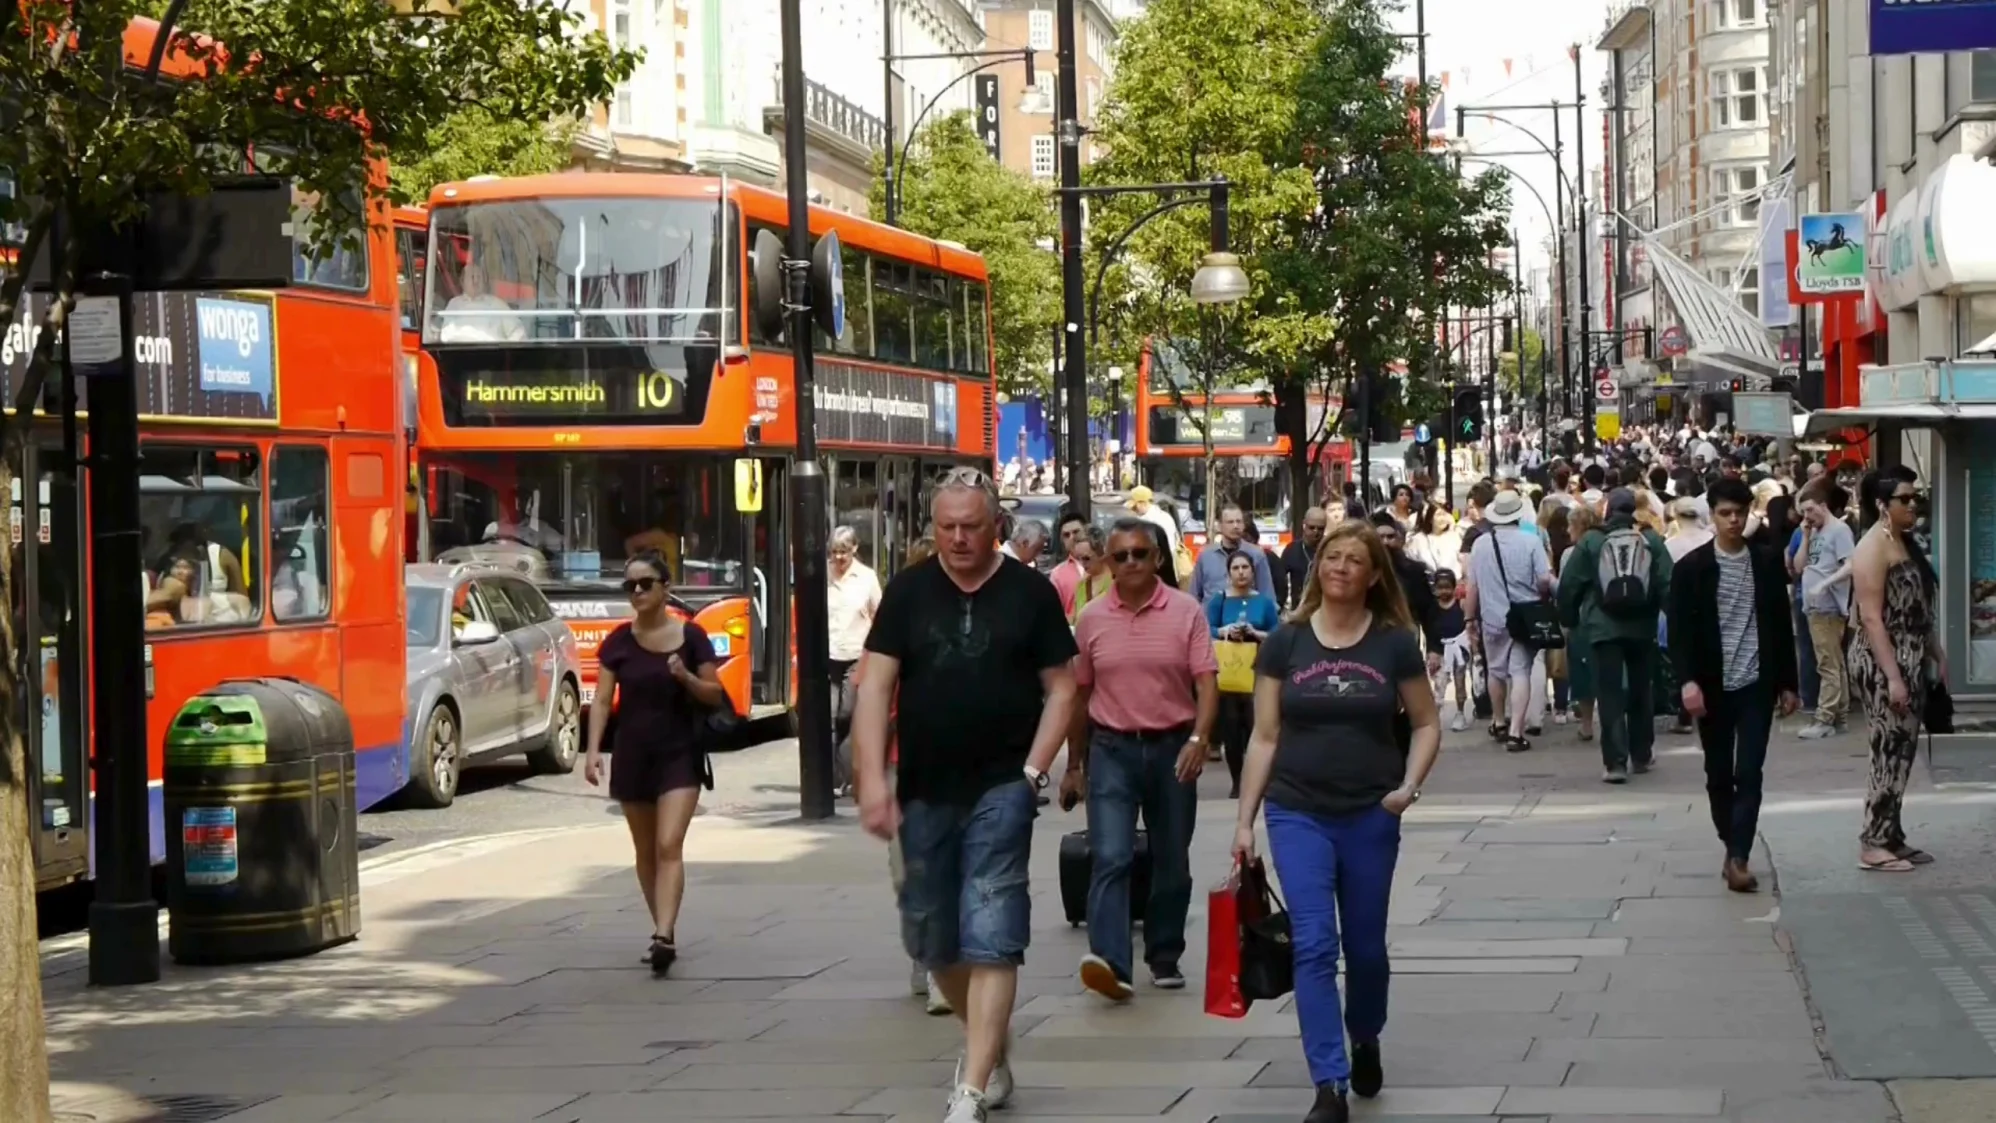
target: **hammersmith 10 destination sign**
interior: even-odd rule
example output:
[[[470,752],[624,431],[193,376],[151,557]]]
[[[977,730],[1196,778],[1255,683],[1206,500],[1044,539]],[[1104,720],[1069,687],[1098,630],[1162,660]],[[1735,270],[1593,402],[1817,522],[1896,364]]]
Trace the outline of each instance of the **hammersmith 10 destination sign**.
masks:
[[[641,424],[686,414],[686,390],[681,377],[667,371],[638,369],[623,371],[570,372],[552,371],[472,371],[455,378],[457,393],[445,395],[463,423],[491,425],[573,422],[607,424]]]

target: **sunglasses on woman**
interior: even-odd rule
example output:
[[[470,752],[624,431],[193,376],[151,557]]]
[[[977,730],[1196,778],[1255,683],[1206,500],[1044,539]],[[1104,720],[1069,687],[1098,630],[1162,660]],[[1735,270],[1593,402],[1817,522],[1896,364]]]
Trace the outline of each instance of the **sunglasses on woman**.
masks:
[[[643,577],[639,578],[627,578],[622,583],[622,589],[628,595],[635,595],[649,592],[659,585],[659,579],[651,577]]]

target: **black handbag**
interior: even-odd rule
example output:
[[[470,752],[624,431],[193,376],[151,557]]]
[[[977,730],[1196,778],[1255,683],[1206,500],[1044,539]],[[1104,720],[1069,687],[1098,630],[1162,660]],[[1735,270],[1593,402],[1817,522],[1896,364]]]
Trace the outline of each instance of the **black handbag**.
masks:
[[[1514,642],[1535,650],[1559,650],[1565,647],[1565,636],[1559,622],[1555,603],[1543,597],[1527,600],[1511,599],[1511,589],[1502,556],[1501,542],[1494,528],[1488,536],[1509,604],[1505,619],[1506,632]]]
[[[1240,989],[1242,997],[1249,1002],[1276,1000],[1293,991],[1294,959],[1290,916],[1268,882],[1265,866],[1258,859],[1243,868],[1241,876]]]
[[[1955,730],[1955,711],[1950,692],[1945,681],[1936,676],[1928,690],[1922,714],[1921,724],[1929,736],[1954,734]]]

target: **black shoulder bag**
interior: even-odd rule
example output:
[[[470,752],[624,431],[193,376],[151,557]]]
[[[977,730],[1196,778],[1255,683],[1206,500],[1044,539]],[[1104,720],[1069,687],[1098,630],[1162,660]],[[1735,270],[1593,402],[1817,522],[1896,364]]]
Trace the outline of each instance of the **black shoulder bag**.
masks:
[[[1504,565],[1500,532],[1494,528],[1484,536],[1491,546],[1509,606],[1505,618],[1506,631],[1513,641],[1535,650],[1559,650],[1565,648],[1565,637],[1558,620],[1556,607],[1550,599],[1536,596],[1529,600],[1519,600],[1514,597]]]

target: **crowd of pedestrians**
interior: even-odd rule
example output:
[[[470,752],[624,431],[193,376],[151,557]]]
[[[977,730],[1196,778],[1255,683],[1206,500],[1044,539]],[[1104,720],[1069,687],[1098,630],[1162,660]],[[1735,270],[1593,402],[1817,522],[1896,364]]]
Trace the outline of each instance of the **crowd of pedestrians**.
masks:
[[[1064,750],[1060,808],[1087,808],[1086,952],[1077,967],[1079,986],[1115,1004],[1133,1000],[1140,976],[1163,991],[1184,988],[1199,780],[1209,762],[1224,759],[1235,809],[1234,863],[1257,861],[1259,820],[1289,913],[1304,1056],[1319,1092],[1307,1123],[1345,1123],[1350,1096],[1379,1093],[1390,972],[1385,922],[1404,815],[1437,762],[1445,720],[1457,732],[1484,720],[1498,748],[1527,753],[1550,722],[1599,739],[1603,781],[1622,785],[1656,767],[1656,722],[1698,735],[1725,885],[1741,893],[1758,889],[1750,863],[1773,722],[1807,705],[1809,740],[1842,730],[1854,701],[1866,721],[1873,764],[1857,856],[1864,869],[1902,873],[1935,860],[1906,840],[1900,806],[1926,704],[1948,669],[1934,626],[1935,576],[1920,542],[1915,474],[1889,467],[1857,479],[1798,462],[1768,464],[1771,451],[1744,437],[1638,431],[1587,456],[1542,458],[1470,485],[1460,511],[1418,472],[1372,511],[1352,500],[1303,511],[1294,541],[1265,550],[1240,507],[1220,504],[1204,548],[1181,562],[1178,529],[1140,487],[1106,528],[1077,517],[1007,526],[998,486],[981,470],[955,469],[932,489],[929,530],[884,586],[843,530],[830,537],[832,653],[861,823],[888,842],[912,989],[963,1025],[964,1045],[945,1111],[946,1123],[979,1123],[1012,1097],[1009,1027],[1031,929],[1028,865],[1034,828]],[[671,966],[684,877],[679,851],[702,778],[697,729],[719,687],[705,635],[665,611],[665,567],[641,556],[625,575],[636,616],[605,641],[600,697],[620,697],[626,719],[609,729],[606,706],[591,709],[587,777],[600,783],[606,737],[619,749],[610,793],[623,802],[656,931],[648,955],[657,971]],[[1059,551],[1047,574],[1033,566],[1044,551]]]

